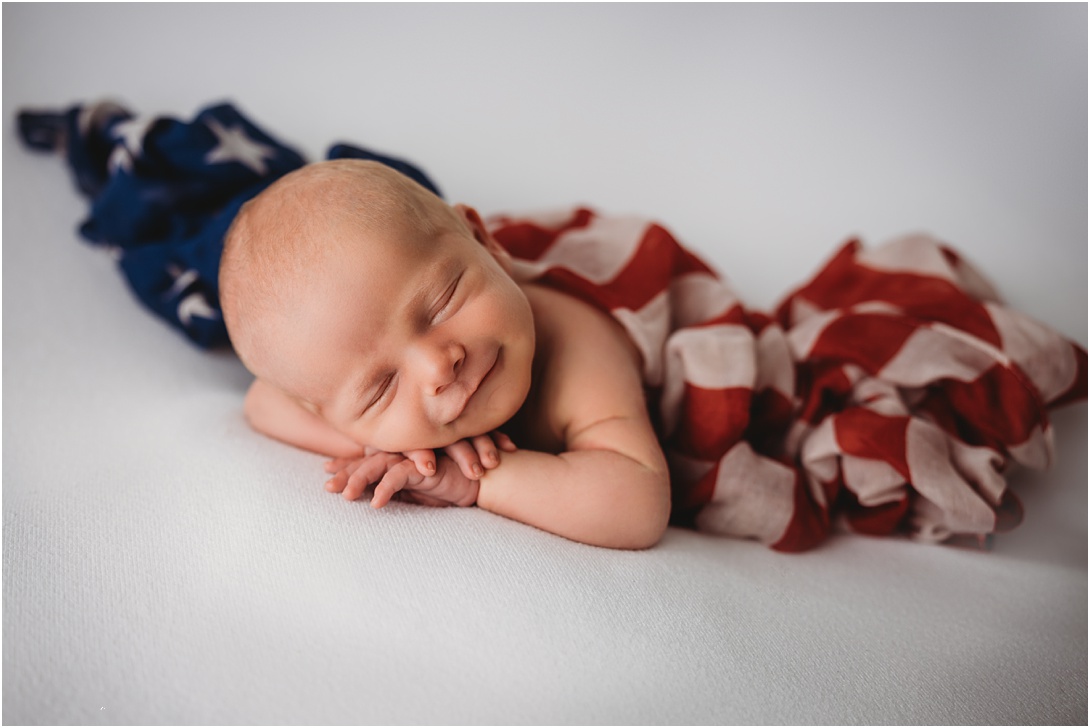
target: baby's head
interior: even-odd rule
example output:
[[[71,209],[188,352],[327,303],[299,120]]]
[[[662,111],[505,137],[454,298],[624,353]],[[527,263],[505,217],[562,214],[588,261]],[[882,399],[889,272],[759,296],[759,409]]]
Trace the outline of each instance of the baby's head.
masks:
[[[472,208],[449,205],[407,177],[383,165],[359,160],[337,160],[307,166],[286,176],[244,206],[227,235],[220,273],[221,302],[227,327],[236,351],[253,374],[279,389],[359,443],[393,452],[439,447],[498,428],[515,414],[528,393],[535,340],[532,314],[526,296],[510,276],[509,260]]]

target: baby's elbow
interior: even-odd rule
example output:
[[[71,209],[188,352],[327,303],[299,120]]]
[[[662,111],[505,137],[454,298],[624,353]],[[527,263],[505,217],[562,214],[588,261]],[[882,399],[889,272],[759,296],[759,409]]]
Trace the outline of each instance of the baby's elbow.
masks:
[[[615,547],[630,550],[642,550],[652,548],[661,541],[669,524],[670,510],[669,480],[667,476],[656,474],[653,479],[641,493],[630,502],[631,507],[625,520],[621,542]]]
[[[619,549],[636,551],[649,549],[657,545],[665,534],[666,522],[660,524],[648,522],[630,530],[622,541],[614,547]]]
[[[662,540],[668,526],[670,513],[668,505],[665,509],[658,509],[647,517],[632,535],[632,540],[628,548],[632,550],[642,550],[649,549],[655,546]]]

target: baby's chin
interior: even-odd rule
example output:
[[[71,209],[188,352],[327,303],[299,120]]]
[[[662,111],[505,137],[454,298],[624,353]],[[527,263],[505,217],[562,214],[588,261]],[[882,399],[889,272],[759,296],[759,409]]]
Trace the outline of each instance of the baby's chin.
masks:
[[[489,435],[493,432],[501,429],[514,417],[525,401],[529,392],[529,377],[526,377],[526,384],[517,383],[505,383],[504,391],[498,392],[485,403],[480,412],[475,412],[472,416],[461,418],[440,430],[427,433],[419,433],[400,442],[386,443],[379,448],[389,452],[407,452],[412,450],[427,449],[439,450],[460,441],[483,435]]]

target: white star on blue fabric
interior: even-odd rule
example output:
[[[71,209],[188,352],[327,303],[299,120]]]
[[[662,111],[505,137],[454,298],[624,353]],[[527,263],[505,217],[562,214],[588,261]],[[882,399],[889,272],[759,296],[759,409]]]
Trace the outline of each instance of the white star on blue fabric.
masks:
[[[218,318],[218,313],[208,302],[206,297],[201,292],[194,292],[182,299],[177,306],[177,312],[179,319],[184,326],[189,326],[194,316],[210,320]]]
[[[275,150],[248,137],[241,126],[225,127],[214,119],[210,119],[205,123],[217,137],[218,145],[205,156],[204,163],[211,164],[230,162],[237,162],[246,166],[259,175],[263,175],[267,171],[266,160],[275,158],[276,154]]]
[[[215,319],[219,317],[218,312],[210,304],[202,292],[194,291],[183,298],[177,305],[177,316],[184,326],[189,326],[194,316],[206,319]],[[175,265],[168,265],[167,270],[174,280],[172,285],[164,296],[168,298],[181,292],[191,284],[199,279],[199,275],[196,270],[190,269],[183,271]]]
[[[134,159],[143,153],[143,140],[150,126],[157,120],[153,117],[138,119],[130,119],[116,124],[111,131],[111,136],[121,143],[115,146],[109,158],[108,163],[109,168],[114,171],[120,170],[131,171]]]

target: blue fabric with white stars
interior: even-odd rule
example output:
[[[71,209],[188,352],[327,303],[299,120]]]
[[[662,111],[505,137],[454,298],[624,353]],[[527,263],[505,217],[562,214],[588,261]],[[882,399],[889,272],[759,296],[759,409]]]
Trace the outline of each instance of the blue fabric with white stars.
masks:
[[[63,153],[79,188],[91,201],[90,215],[78,228],[85,240],[113,249],[130,287],[141,302],[204,349],[229,344],[218,301],[218,271],[224,236],[241,206],[280,177],[306,164],[302,155],[268,135],[228,103],[209,105],[187,123],[167,116],[139,117],[112,101],[76,105],[64,111],[21,112],[18,119],[21,139],[32,148]],[[421,170],[408,162],[347,144],[336,144],[327,152],[327,158],[373,159],[400,171],[439,195],[439,189]]]

